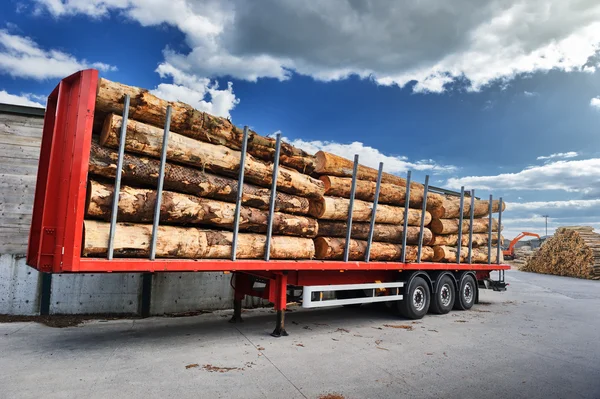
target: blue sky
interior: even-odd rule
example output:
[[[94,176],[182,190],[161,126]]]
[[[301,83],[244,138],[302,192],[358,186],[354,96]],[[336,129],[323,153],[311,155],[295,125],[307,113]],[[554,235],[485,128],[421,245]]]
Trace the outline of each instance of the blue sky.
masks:
[[[289,0],[232,1],[160,0],[6,0],[0,3],[0,102],[40,104],[61,78],[82,68],[95,67],[108,79],[151,89],[164,98],[187,102],[202,110],[231,118],[238,125],[248,124],[264,135],[280,131],[287,140],[310,151],[324,149],[349,157],[358,152],[362,162],[374,167],[382,159],[390,172],[404,174],[410,168],[420,181],[429,173],[437,186],[475,188],[479,196],[503,196],[510,205],[505,217],[507,237],[524,230],[543,233],[543,214],[550,214],[549,229],[562,225],[585,224],[600,228],[600,48],[600,5],[595,1],[535,0],[528,2],[459,0],[455,2],[428,1],[406,6],[400,2],[335,0],[307,5]]]

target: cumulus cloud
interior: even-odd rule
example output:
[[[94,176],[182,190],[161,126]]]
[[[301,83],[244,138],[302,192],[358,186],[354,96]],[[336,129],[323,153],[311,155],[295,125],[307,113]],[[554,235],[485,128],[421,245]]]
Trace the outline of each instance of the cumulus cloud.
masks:
[[[37,9],[58,17],[83,13],[97,19],[115,11],[145,26],[167,24],[177,27],[185,36],[190,52],[182,53],[171,50],[165,52],[165,62],[186,73],[210,77],[227,75],[253,81],[261,77],[287,79],[292,71],[326,81],[344,79],[351,75],[372,79],[380,84],[403,86],[414,81],[413,90],[419,92],[443,92],[449,83],[459,80],[467,83],[470,90],[478,90],[493,82],[505,82],[519,75],[553,70],[595,72],[588,61],[600,48],[600,3],[595,0],[498,0],[494,1],[458,0],[451,2],[419,2],[334,0],[318,2],[303,2],[292,0],[265,0],[258,2],[239,0],[221,1],[207,0],[36,0]]]
[[[554,153],[550,155],[546,156],[539,156],[535,159],[540,160],[547,160],[559,158],[564,158],[562,159],[569,158],[573,158],[578,156],[579,154],[578,153],[573,151],[568,151],[570,152],[558,153]]]
[[[600,109],[600,96],[598,97],[592,98],[590,101],[590,106],[594,107],[592,108]]]
[[[25,78],[31,78],[39,80],[49,78],[61,78],[79,70],[92,67],[104,71],[108,71],[115,70],[115,67],[104,63],[96,62],[90,63],[85,60],[79,60],[73,56],[58,50],[44,50],[34,41],[30,38],[11,34],[5,30],[0,30],[0,73],[4,73],[14,77]]]
[[[35,95],[30,93],[23,93],[19,95],[11,94],[4,90],[0,90],[0,103],[19,105],[35,107],[45,108],[45,106],[39,102],[40,96]],[[37,99],[39,101],[33,101]]]

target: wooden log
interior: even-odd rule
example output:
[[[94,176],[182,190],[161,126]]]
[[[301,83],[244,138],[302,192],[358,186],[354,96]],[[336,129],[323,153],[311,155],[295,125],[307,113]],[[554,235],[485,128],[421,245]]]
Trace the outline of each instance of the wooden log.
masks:
[[[314,239],[315,245],[315,258],[323,260],[342,260],[345,246],[345,238],[323,237],[318,237]],[[396,244],[376,242],[372,242],[370,256],[370,260],[377,261],[397,261],[401,259],[402,251],[402,246]],[[349,260],[359,261],[365,258],[367,242],[365,241],[351,239],[349,249]],[[416,260],[417,256],[418,246],[411,245],[406,247],[406,261],[411,262]],[[433,249],[427,245],[422,248],[422,261],[430,260],[433,256]]]
[[[457,262],[457,247],[441,246],[433,246],[434,255],[432,260],[435,262]],[[471,262],[474,263],[486,264],[488,261],[488,257],[487,248],[473,248],[472,253]],[[461,247],[460,258],[460,262],[468,262],[468,248]],[[493,247],[492,250],[491,263],[497,263],[497,248]],[[500,254],[500,262],[503,262],[503,256],[501,251]]]
[[[243,136],[243,130],[235,126],[228,119],[214,116],[197,110],[187,104],[180,102],[169,102],[156,97],[147,90],[122,84],[104,79],[99,79],[96,102],[96,110],[105,113],[113,113],[122,114],[125,94],[131,97],[129,113],[130,118],[144,122],[161,128],[164,126],[167,106],[172,106],[171,130],[188,137],[207,142],[226,146],[233,149],[240,150]],[[315,157],[287,143],[282,142],[280,156],[280,164],[296,169],[303,173],[310,174],[314,171],[315,163]],[[249,131],[247,148],[249,153],[257,158],[273,162],[274,157],[276,140],[261,136],[253,131]]]
[[[353,178],[344,177],[330,176],[324,175],[319,178],[325,183],[325,195],[347,198],[350,198],[351,184]],[[389,183],[382,183],[380,187],[379,203],[390,204],[400,206],[405,206],[406,188],[407,187]],[[364,180],[357,180],[356,185],[355,198],[365,201],[374,202],[376,187],[376,182]],[[423,199],[424,191],[423,187],[411,187],[410,198],[410,208],[421,208]],[[442,206],[444,197],[440,194],[429,192],[427,199],[427,209],[430,210]]]
[[[231,255],[233,233],[228,231],[218,231],[187,227],[159,226],[157,237],[156,256],[160,258],[209,259],[228,259]],[[150,252],[150,245],[152,233],[152,224],[142,224],[117,223],[114,239],[114,255],[120,257],[148,257]],[[286,236],[273,236],[271,244],[271,259],[312,259],[314,255],[314,244],[312,239]],[[84,220],[83,256],[97,257],[106,256],[110,224],[105,222],[89,220]],[[266,236],[261,234],[239,233],[236,254],[238,259],[260,259],[264,257]]]
[[[233,228],[235,209],[235,204],[168,191],[163,191],[160,216],[160,221],[169,224],[204,224],[224,228]],[[124,222],[152,223],[153,219],[157,191],[126,186],[122,186],[119,197],[118,220]],[[88,182],[86,216],[110,221],[112,209],[114,186],[91,180]],[[298,236],[311,238],[316,236],[318,227],[316,220],[305,216],[291,215],[279,212],[273,212],[273,234]],[[240,208],[239,231],[266,232],[269,212],[243,206]]]
[[[188,167],[167,163],[165,166],[164,189],[229,202],[236,202],[237,192],[238,181],[231,178],[219,176]],[[145,157],[140,157],[124,153],[122,175],[123,182],[153,187],[157,186],[160,164],[158,160]],[[117,152],[92,142],[89,166],[89,174],[110,178],[115,178],[118,156]],[[277,191],[275,201],[275,211],[303,215],[309,214],[309,199]],[[242,205],[260,209],[268,210],[271,190],[249,184],[244,184],[242,195]]]
[[[315,166],[315,173],[321,175],[328,175],[342,177],[352,177],[353,169],[353,161],[347,159],[324,151],[320,151],[315,154],[316,161]],[[357,179],[377,182],[378,170],[360,164],[357,171]],[[382,177],[382,182],[394,184],[402,187],[406,187],[406,179],[395,175],[383,172]],[[411,188],[419,188],[423,189],[423,185],[416,182],[411,182]]]
[[[434,209],[431,209],[432,217],[438,219],[442,219],[459,218],[460,214],[460,199],[452,198],[444,198],[442,204]],[[489,200],[474,200],[474,217],[482,217],[489,214]],[[470,217],[470,197],[465,197],[463,208],[463,217]],[[492,212],[495,213],[499,212],[499,200],[492,200]],[[503,202],[503,210],[504,212],[507,203]]]
[[[345,198],[335,197],[322,197],[317,199],[311,199],[309,214],[319,219],[334,220],[338,220],[342,221],[347,220],[350,200]],[[404,219],[404,208],[381,204],[377,206],[376,223],[402,224]],[[354,222],[365,222],[370,221],[372,210],[372,203],[359,200],[355,200],[352,213]],[[421,215],[422,211],[417,209],[409,209],[409,217],[408,224],[414,226],[420,226]],[[425,225],[429,224],[431,220],[431,215],[426,211],[425,221]]]
[[[459,219],[432,219],[429,227],[435,235],[442,235],[458,233],[459,229]],[[484,233],[488,232],[488,218],[475,218],[473,221],[473,233]],[[468,233],[470,221],[466,218],[463,222],[462,233]],[[492,228],[493,232],[498,230],[498,223],[496,219],[493,219]]]
[[[374,225],[373,241],[378,242],[400,243],[402,240],[403,226],[399,225],[381,224]],[[319,220],[318,236],[335,237],[346,237],[347,223],[345,222],[337,221]],[[354,239],[367,240],[370,227],[369,223],[352,222],[351,237]],[[407,244],[418,244],[419,234],[420,228],[416,226],[409,226],[407,230]],[[432,233],[428,228],[424,228],[423,241],[423,245],[428,245],[432,239]]]
[[[167,157],[170,161],[182,163],[223,175],[237,177],[240,163],[241,153],[224,146],[206,143],[175,133],[170,133],[167,152]],[[126,151],[148,155],[154,157],[160,157],[162,145],[163,129],[129,119],[127,124]],[[290,168],[280,167],[277,178],[278,190],[292,194],[308,197],[320,197],[324,192],[324,183]],[[249,182],[270,188],[272,177],[272,166],[247,154],[245,165],[245,177]],[[107,116],[103,127],[100,144],[114,148],[118,148],[122,118],[117,115],[112,114]]]
[[[458,234],[450,234],[446,235],[434,235],[430,245],[434,246],[437,245],[456,246],[458,242]],[[472,239],[473,237],[473,246],[484,246],[488,244],[488,233],[474,233]],[[464,233],[461,240],[462,246],[468,246],[469,240],[469,235]],[[496,244],[498,240],[497,232],[492,235],[492,244]]]

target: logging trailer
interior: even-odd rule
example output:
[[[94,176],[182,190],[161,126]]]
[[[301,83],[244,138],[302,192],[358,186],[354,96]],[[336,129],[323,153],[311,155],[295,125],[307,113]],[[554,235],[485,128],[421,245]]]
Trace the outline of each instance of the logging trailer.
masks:
[[[333,306],[359,306],[363,303],[385,302],[403,316],[412,319],[422,318],[428,311],[443,314],[453,309],[468,310],[477,302],[480,288],[505,291],[504,271],[511,267],[501,263],[500,244],[495,263],[491,261],[492,226],[491,195],[489,216],[488,263],[471,263],[472,239],[468,241],[468,262],[462,262],[459,255],[456,263],[421,262],[422,236],[429,177],[426,176],[418,256],[416,262],[405,262],[406,234],[402,243],[402,260],[398,262],[369,261],[369,247],[371,243],[382,171],[381,163],[365,260],[348,262],[348,245],[352,220],[352,200],[356,183],[357,157],[355,161],[344,261],[298,260],[269,260],[271,217],[267,231],[265,260],[236,260],[236,246],[246,146],[243,141],[237,203],[233,234],[232,257],[227,260],[154,258],[160,206],[156,207],[150,255],[149,259],[131,258],[113,258],[112,243],[116,222],[118,198],[126,129],[122,129],[116,175],[108,257],[98,258],[81,256],[89,160],[94,120],[98,71],[90,69],[78,72],[62,80],[49,96],[46,109],[26,264],[46,273],[188,272],[215,272],[232,273],[234,297],[232,322],[241,321],[241,303],[246,295],[264,298],[273,303],[277,314],[276,325],[273,336],[287,335],[284,323],[284,312],[289,301],[298,301],[306,308]],[[170,106],[167,110],[164,143],[168,142]],[[463,223],[464,187],[460,197],[460,226]],[[273,179],[270,214],[272,214],[277,181]],[[158,176],[157,203],[161,202],[162,176]],[[276,176],[279,157],[279,145],[276,150],[273,168]],[[406,202],[410,197],[410,172],[407,173]],[[161,162],[161,175],[164,170],[166,151],[163,146]],[[124,122],[128,117],[129,98],[125,98]],[[456,253],[461,254],[461,228]],[[499,227],[501,226],[502,206],[500,201]],[[497,270],[497,280],[492,279],[491,272]],[[469,223],[473,223],[472,204]],[[474,201],[474,194],[471,190],[469,200]],[[498,244],[502,229],[498,228]]]

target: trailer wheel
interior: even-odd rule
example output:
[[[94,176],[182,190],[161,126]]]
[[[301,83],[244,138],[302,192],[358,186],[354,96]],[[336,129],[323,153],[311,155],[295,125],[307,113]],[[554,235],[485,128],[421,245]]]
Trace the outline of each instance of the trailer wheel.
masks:
[[[474,278],[470,275],[465,275],[461,280],[458,293],[457,298],[454,305],[454,309],[461,310],[467,310],[471,309],[475,302],[476,294],[477,287]]]
[[[421,277],[415,277],[411,282],[408,288],[405,292],[402,300],[397,302],[399,315],[409,319],[421,319],[429,310],[431,300],[430,295],[430,288],[426,281]]]
[[[454,284],[451,278],[447,275],[444,275],[436,284],[437,288],[437,292],[432,296],[430,310],[432,313],[439,314],[446,314],[453,308],[455,301],[456,297],[456,293]]]

